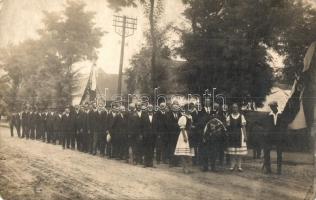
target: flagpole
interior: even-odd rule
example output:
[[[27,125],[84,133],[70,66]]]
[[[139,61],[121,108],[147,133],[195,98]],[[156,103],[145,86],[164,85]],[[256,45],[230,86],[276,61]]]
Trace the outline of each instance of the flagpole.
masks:
[[[316,136],[316,119],[315,121],[316,117],[316,103],[314,103],[314,119],[312,125],[309,130],[310,132],[310,134],[312,141],[311,140],[312,146],[313,157],[314,169],[314,178],[312,189],[312,194],[313,192],[312,196],[315,197],[316,195],[316,177],[315,179],[316,175],[316,140],[315,142]],[[315,95],[315,92],[314,93]]]

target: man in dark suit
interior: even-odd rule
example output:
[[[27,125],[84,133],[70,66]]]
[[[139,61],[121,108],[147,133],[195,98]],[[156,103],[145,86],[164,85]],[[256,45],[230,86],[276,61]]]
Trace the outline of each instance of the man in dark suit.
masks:
[[[56,111],[55,110],[54,119],[54,123],[53,125],[54,137],[55,135],[53,143],[56,144],[57,140],[58,140],[59,145],[61,145],[62,139],[61,137],[62,133],[62,114],[60,112]]]
[[[277,173],[281,175],[282,169],[282,154],[283,140],[282,142],[283,137],[281,123],[281,114],[278,110],[278,105],[276,101],[274,101],[270,103],[269,104],[271,111],[268,115],[267,118],[267,127],[268,127],[267,131],[264,135],[264,161],[263,168],[265,173],[271,173],[271,162],[270,153],[273,146],[274,145],[276,146],[277,158]]]
[[[132,133],[133,131],[132,140],[133,142],[132,147],[133,155],[135,164],[143,164],[143,130],[142,132],[143,127],[142,116],[144,113],[142,109],[142,104],[139,102],[137,102],[136,105],[136,111],[132,117],[133,117],[133,128]]]
[[[45,142],[47,141],[48,136],[47,131],[48,133],[47,128],[47,122],[48,114],[48,110],[45,110],[42,114],[42,120],[41,118],[42,124],[42,129],[43,127],[42,132],[43,130],[42,135],[42,141]]]
[[[16,118],[17,113],[13,112],[12,113],[11,112],[9,116],[8,114],[8,118],[10,129],[11,137],[15,136],[14,135],[14,130]]]
[[[62,117],[62,125],[63,139],[62,143],[63,149],[68,148],[70,148],[71,138],[71,134],[73,134],[74,130],[74,125],[72,117],[70,113],[70,108],[68,107],[66,107],[65,111]]]
[[[22,138],[26,137],[24,138],[29,139],[29,129],[30,131],[29,126],[29,111],[27,107],[22,113],[22,121],[21,119],[22,127]]]
[[[131,165],[134,161],[133,151],[134,145],[134,140],[135,142],[134,135],[134,120],[135,116],[136,108],[134,103],[130,103],[126,114],[127,126],[126,130],[127,132],[127,143],[129,154],[129,163],[131,163]]]
[[[104,108],[103,104],[99,104],[97,110],[95,118],[96,119],[95,126],[95,134],[93,144],[93,154],[96,155],[98,147],[99,149],[101,154],[104,154],[104,150],[102,146],[102,151],[101,148],[100,148],[103,141],[100,140],[105,140],[104,135],[105,131],[105,127],[106,113],[104,110]]]
[[[53,142],[54,138],[54,128],[55,114],[52,108],[50,108],[50,111],[47,116],[46,126],[47,130],[47,143],[49,143]]]
[[[47,122],[48,116],[49,114],[48,109],[46,109],[42,116],[43,124],[43,142],[47,142],[48,140],[48,135]]]
[[[199,113],[199,117],[198,128],[199,137],[201,137],[200,144],[198,145],[199,151],[200,163],[202,166],[202,171],[207,171],[207,168],[204,166],[208,166],[208,163],[204,163],[209,161],[209,146],[208,142],[204,139],[202,137],[204,134],[204,129],[206,125],[212,118],[213,111],[210,98],[206,98],[204,103],[204,107],[202,109]]]
[[[79,105],[75,105],[75,109],[73,113],[74,126],[75,132],[75,137],[77,144],[77,149],[80,151],[82,151],[82,130],[83,132],[82,125],[83,125],[82,120],[82,113]]]
[[[168,146],[169,154],[169,167],[174,167],[178,165],[179,163],[178,159],[174,154],[174,153],[178,139],[179,133],[180,133],[180,129],[178,125],[178,121],[180,117],[180,107],[178,102],[176,101],[174,101],[171,107],[171,111],[168,113],[167,118],[168,125],[167,126],[169,142],[169,148]]]
[[[112,130],[113,152],[113,156],[118,159],[125,160],[127,161],[128,157],[128,146],[127,142],[128,138],[126,127],[127,129],[127,119],[124,106],[120,106],[118,112],[115,117],[114,120]]]
[[[156,132],[156,158],[157,164],[160,164],[161,161],[166,164],[169,158],[169,146],[168,129],[167,113],[166,109],[167,107],[166,103],[162,103],[159,105],[159,109],[156,113]]]
[[[43,127],[42,126],[42,112],[38,111],[36,115],[36,140],[38,140],[42,138]]]
[[[106,110],[104,105],[102,104],[99,105],[99,111],[100,109],[101,113],[98,118],[98,126],[99,140],[99,144],[100,154],[101,156],[105,156],[106,144],[106,137],[107,123],[107,114],[108,116],[107,110]]]
[[[14,125],[17,131],[18,138],[19,137],[21,137],[21,118],[22,116],[21,112],[17,112],[14,119]]]
[[[190,132],[189,143],[194,150],[195,155],[192,157],[192,161],[193,165],[197,165],[199,162],[199,153],[198,144],[199,144],[201,140],[201,136],[199,132],[199,116],[198,105],[192,104],[190,104],[190,113],[192,117],[192,127]]]
[[[154,153],[155,144],[156,138],[156,130],[157,132],[156,126],[157,121],[156,117],[154,113],[154,109],[152,105],[149,105],[147,108],[148,111],[142,116],[143,130],[142,129],[143,133],[144,139],[143,137],[144,163],[144,167],[154,167],[153,163]]]
[[[93,103],[91,109],[89,113],[89,128],[90,132],[89,137],[89,153],[95,155],[96,153],[96,146],[98,138],[98,133],[96,129],[97,128],[98,114],[98,110],[96,104],[97,103]]]
[[[90,152],[89,151],[89,146],[90,132],[90,128],[89,121],[90,123],[89,117],[90,109],[89,111],[89,106],[90,105],[86,104],[84,106],[84,112],[82,112],[82,151],[86,153]]]
[[[38,139],[38,135],[39,123],[40,119],[39,121],[39,112],[38,108],[35,108],[34,113],[34,120],[35,126],[34,124],[35,128],[35,132],[34,139],[38,140],[36,139]]]
[[[108,140],[107,139],[106,148],[106,156],[108,156],[108,158],[113,158],[113,141],[112,139],[114,127],[114,123],[116,115],[118,111],[118,108],[114,107],[109,111],[109,112],[107,116],[106,123],[107,124],[106,129],[107,138],[111,138]]]
[[[29,116],[29,124],[30,130],[29,134],[30,132],[30,137],[31,139],[35,139],[36,124],[37,122],[36,123],[37,117],[37,113],[34,108],[30,111]]]

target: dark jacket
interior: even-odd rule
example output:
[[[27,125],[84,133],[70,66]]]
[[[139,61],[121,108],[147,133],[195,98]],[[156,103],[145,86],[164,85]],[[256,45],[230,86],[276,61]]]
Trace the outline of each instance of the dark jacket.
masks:
[[[52,113],[48,113],[47,118],[46,125],[48,133],[49,132],[53,132],[54,130],[55,117],[55,113],[51,114]]]
[[[127,125],[127,119],[126,115],[122,114],[116,114],[116,116],[114,118],[113,122],[111,135],[114,141],[121,141],[127,139],[128,136],[126,131]]]
[[[157,116],[154,114],[152,114],[152,120],[150,121],[149,115],[148,113],[144,113],[142,117],[142,134],[144,138],[144,143],[151,144],[153,144],[155,141],[156,136],[157,132]]]
[[[68,117],[66,114],[63,114],[61,124],[62,122],[62,130],[63,134],[70,134],[74,133],[75,129],[74,128],[73,118],[69,113]]]
[[[100,133],[105,133],[106,131],[106,121],[107,113],[104,111],[100,112],[97,112],[96,115],[97,115],[96,117],[95,130]]]

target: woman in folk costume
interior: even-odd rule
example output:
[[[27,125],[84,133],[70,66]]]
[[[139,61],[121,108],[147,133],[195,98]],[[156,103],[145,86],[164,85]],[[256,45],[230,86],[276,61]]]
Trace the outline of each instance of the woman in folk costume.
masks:
[[[232,171],[237,168],[239,172],[243,171],[241,167],[241,157],[245,155],[247,155],[247,149],[246,140],[247,142],[246,130],[245,125],[246,127],[246,122],[245,118],[239,111],[239,107],[237,103],[232,104],[232,113],[227,117],[228,139],[228,146],[227,151],[226,153],[230,155],[231,159],[231,165],[230,170]]]
[[[181,112],[181,116],[178,121],[178,124],[180,128],[180,132],[179,134],[177,143],[174,155],[179,156],[181,156],[182,164],[184,173],[189,173],[190,171],[188,168],[189,162],[190,164],[191,159],[194,155],[194,149],[190,147],[189,140],[189,134],[188,132],[190,131],[192,123],[192,117],[189,113],[182,110]]]

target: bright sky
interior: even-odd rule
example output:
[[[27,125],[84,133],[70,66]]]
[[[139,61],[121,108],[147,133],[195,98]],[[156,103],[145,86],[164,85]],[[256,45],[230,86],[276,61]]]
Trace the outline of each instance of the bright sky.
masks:
[[[7,0],[7,5],[4,4],[0,15],[0,46],[4,46],[10,43],[19,43],[19,42],[29,38],[36,38],[37,34],[36,32],[42,25],[41,21],[43,16],[42,12],[43,10],[52,11],[62,10],[65,0]],[[107,32],[102,39],[102,48],[99,49],[99,58],[97,62],[97,66],[102,68],[108,73],[118,73],[119,60],[120,56],[120,44],[121,40],[120,36],[116,34],[112,25],[113,16],[115,13],[107,7],[107,0],[84,0],[87,5],[87,10],[96,12],[95,21],[97,26]],[[131,56],[137,52],[144,42],[143,31],[148,27],[147,18],[144,17],[142,8],[129,8],[121,11],[118,15],[126,15],[132,17],[136,17],[138,20],[138,25],[137,30],[134,35],[126,39],[124,68],[128,67]],[[165,0],[165,12],[163,18],[163,23],[173,22],[179,24],[185,20],[182,14],[184,8],[180,0]]]

